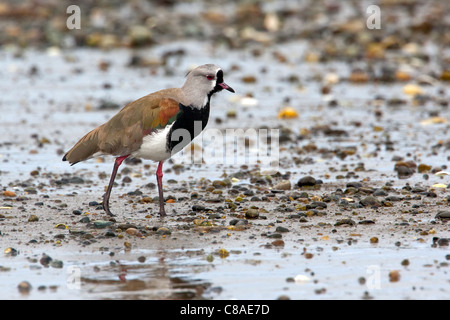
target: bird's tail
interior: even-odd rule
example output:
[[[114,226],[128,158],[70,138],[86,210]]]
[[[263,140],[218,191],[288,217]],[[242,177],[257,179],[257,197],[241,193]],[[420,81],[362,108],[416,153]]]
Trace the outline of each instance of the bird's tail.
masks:
[[[66,153],[62,159],[62,161],[68,161],[72,165],[90,158],[96,153],[100,151],[98,133],[99,135],[100,126],[88,133],[82,138]]]

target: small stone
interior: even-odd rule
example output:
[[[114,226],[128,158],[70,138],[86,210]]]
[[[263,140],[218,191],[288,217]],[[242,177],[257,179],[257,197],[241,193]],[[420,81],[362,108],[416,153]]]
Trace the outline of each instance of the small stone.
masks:
[[[314,186],[316,183],[316,179],[311,176],[305,176],[298,180],[297,184],[299,187],[308,186]]]
[[[278,240],[274,240],[271,244],[274,246],[279,246],[277,247],[283,246],[285,245],[284,241],[280,239],[276,239]]]
[[[32,215],[28,218],[28,222],[35,222],[39,221],[39,219],[37,215]]]
[[[397,173],[399,178],[407,178],[414,174],[417,166],[413,161],[399,161],[395,163],[394,169]]]
[[[276,228],[276,232],[280,232],[282,233],[289,232],[289,229],[281,226],[279,226]]]
[[[69,183],[80,184],[84,183],[84,180],[82,178],[78,177],[70,177],[68,181]]]
[[[258,209],[255,209],[251,208],[247,210],[245,214],[246,218],[251,219],[255,219],[259,217],[259,213]]]
[[[450,220],[450,211],[440,211],[436,214],[435,219],[442,219],[440,220],[446,221]]]
[[[410,263],[408,259],[404,259],[403,261],[402,259],[401,265],[406,267],[406,265],[407,267]]]
[[[205,206],[201,205],[196,205],[198,204],[192,206],[192,208],[193,211],[202,211],[206,210]]]
[[[125,230],[125,231],[130,228],[134,228],[137,229],[137,226],[135,224],[129,223],[122,223],[117,226],[118,229]]]
[[[432,168],[431,166],[424,164],[419,164],[418,168],[418,172],[421,173],[423,173],[430,172]]]
[[[51,257],[44,253],[41,258],[40,260],[40,264],[44,266],[45,267],[47,267],[53,259]]]
[[[212,184],[215,187],[213,188],[220,189],[225,188],[227,185],[224,181],[220,180],[214,180]]]
[[[138,229],[134,228],[127,228],[125,232],[130,235],[133,235],[138,237],[142,237],[142,235],[140,231]]]
[[[51,261],[50,264],[51,267],[61,269],[59,268],[63,268],[63,262],[60,260],[55,259]]]
[[[31,187],[28,187],[23,190],[28,194],[37,194],[37,190],[35,188]]]
[[[378,237],[371,237],[370,239],[370,243],[374,243],[373,244],[380,242],[379,241]]]
[[[107,230],[104,235],[106,237],[116,237],[116,234],[111,230]]]
[[[341,219],[337,221],[334,225],[335,226],[346,225],[344,224],[351,225],[356,225],[356,222],[355,221],[351,219],[345,218],[346,219]]]
[[[18,284],[18,289],[21,294],[27,294],[31,291],[32,287],[30,283],[27,281],[23,281]]]
[[[311,208],[315,209],[319,208],[317,209],[322,209],[327,208],[327,204],[325,202],[319,201],[313,201],[310,205]]]
[[[381,189],[378,189],[374,191],[373,196],[387,196],[388,194],[387,192]]]
[[[375,207],[380,207],[381,205],[380,201],[375,197],[373,196],[368,196],[364,198],[360,201],[360,204],[366,207],[366,206]]]
[[[357,223],[359,224],[366,225],[370,224],[374,224],[376,223],[372,220],[365,219],[367,220],[363,220]]]
[[[95,228],[100,229],[105,228],[109,226],[113,225],[113,222],[111,221],[97,220],[93,222]]]
[[[432,247],[443,246],[449,246],[450,242],[450,238],[445,238],[433,237],[432,241],[433,241]]]
[[[257,78],[255,76],[251,75],[245,75],[247,76],[243,76],[241,80],[243,81],[241,82],[248,83],[253,83],[257,82]]]
[[[7,191],[3,191],[3,196],[8,197],[16,197],[16,195],[13,191],[5,190]]]
[[[291,184],[289,180],[285,180],[281,181],[276,185],[273,188],[273,189],[278,190],[290,190],[291,188]]]
[[[220,248],[217,252],[221,258],[225,258],[229,256],[229,251],[223,248],[221,250]]]
[[[267,237],[270,238],[278,239],[282,238],[282,235],[279,233],[275,233],[271,234],[268,234]]]
[[[89,223],[90,222],[90,218],[86,216],[82,218],[78,221],[81,223]]]
[[[351,182],[347,183],[346,187],[348,188],[350,187],[357,188],[361,188],[363,186],[362,183],[358,182]]]
[[[400,197],[392,195],[393,196],[388,196],[384,199],[387,201],[393,201],[391,202],[401,201],[402,199]]]
[[[170,229],[169,229],[165,227],[159,227],[156,232],[156,234],[161,235],[170,235],[171,233]]]
[[[398,282],[400,279],[400,272],[398,270],[394,270],[389,272],[389,281],[392,282]]]
[[[8,247],[8,248],[4,250],[4,254],[8,256],[17,256],[18,252],[17,250],[11,247]]]
[[[200,219],[194,219],[193,222],[195,225],[203,227],[208,227],[213,225],[211,221],[210,220]]]

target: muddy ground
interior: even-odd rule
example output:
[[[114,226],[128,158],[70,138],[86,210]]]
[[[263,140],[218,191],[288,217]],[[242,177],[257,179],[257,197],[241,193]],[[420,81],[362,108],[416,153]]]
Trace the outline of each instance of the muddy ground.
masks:
[[[450,208],[448,74],[449,55],[442,29],[446,22],[439,18],[439,2],[420,11],[390,2],[388,18],[406,22],[401,29],[386,25],[375,33],[365,27],[366,14],[338,5],[281,8],[275,4],[260,7],[227,5],[227,14],[219,14],[215,6],[203,7],[199,1],[193,3],[192,16],[204,12],[213,28],[210,33],[199,27],[196,20],[184,20],[190,32],[170,36],[157,28],[153,30],[151,43],[130,43],[128,37],[112,36],[107,24],[94,38],[88,28],[80,29],[70,45],[48,42],[65,29],[54,28],[54,37],[33,38],[32,25],[21,24],[23,41],[38,41],[37,47],[22,48],[3,34],[1,56],[0,188],[0,297],[4,299],[446,299],[450,297],[448,240]],[[112,219],[104,214],[100,205],[114,160],[109,157],[92,159],[72,167],[61,161],[63,154],[88,131],[105,122],[126,103],[158,89],[182,85],[187,69],[202,63],[215,63],[223,67],[226,82],[236,90],[236,95],[222,92],[213,97],[208,135],[220,134],[223,144],[237,149],[218,158],[210,158],[212,141],[207,135],[196,139],[194,151],[201,163],[178,158],[165,164],[164,185],[168,218],[159,219],[154,162],[130,160],[121,167],[111,199]],[[277,155],[276,169],[246,158],[245,150],[257,151],[259,135],[248,135],[237,148],[226,129],[257,130],[276,129],[270,137]],[[179,17],[185,6],[176,6],[170,10],[163,6],[157,9]],[[91,14],[91,23],[112,12],[104,9]],[[255,20],[247,21],[241,16],[252,13]],[[305,23],[301,28],[293,28],[301,17]],[[97,40],[88,48],[79,43]],[[228,22],[229,29],[219,28]]]

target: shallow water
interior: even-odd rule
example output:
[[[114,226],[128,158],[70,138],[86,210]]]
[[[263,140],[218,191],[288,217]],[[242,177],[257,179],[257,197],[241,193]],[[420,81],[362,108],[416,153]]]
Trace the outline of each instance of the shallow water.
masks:
[[[331,244],[325,242],[307,247],[313,258],[305,258],[300,244],[279,249],[267,249],[260,246],[247,246],[229,249],[230,255],[224,259],[215,254],[211,260],[204,248],[149,250],[141,249],[118,253],[111,257],[108,252],[66,252],[56,249],[44,251],[51,257],[64,260],[64,268],[43,267],[39,262],[33,262],[31,258],[41,259],[42,252],[36,250],[20,252],[19,256],[1,260],[13,270],[5,272],[0,285],[0,298],[5,299],[234,299],[271,300],[285,296],[295,299],[449,299],[448,282],[442,280],[448,278],[448,268],[443,263],[448,250],[436,248],[430,250],[429,244],[410,244],[399,246],[360,245],[356,244],[336,247]],[[28,294],[19,293],[16,289],[18,279],[25,279],[34,285]],[[401,277],[398,282],[390,282],[389,273],[394,270],[399,270]],[[145,261],[138,262],[137,257],[145,257]],[[409,265],[402,266],[404,260],[409,261]]]
[[[406,182],[397,178],[392,157],[397,155],[436,167],[448,164],[448,153],[432,152],[430,146],[448,137],[448,123],[425,125],[420,124],[434,109],[434,105],[412,106],[410,98],[402,94],[403,84],[353,85],[343,81],[333,87],[333,99],[338,99],[339,107],[328,106],[329,98],[320,93],[321,83],[313,79],[314,75],[333,71],[343,78],[348,75],[349,67],[341,63],[319,64],[304,64],[301,59],[305,47],[304,43],[289,43],[281,49],[293,63],[274,65],[269,53],[255,59],[247,52],[213,49],[199,42],[182,42],[139,51],[145,57],[158,57],[161,52],[183,48],[187,54],[182,58],[169,61],[170,74],[164,74],[160,67],[153,76],[147,68],[132,68],[127,66],[133,52],[126,50],[103,51],[80,49],[69,52],[51,51],[47,52],[25,51],[23,58],[13,58],[13,52],[0,51],[0,76],[1,144],[0,155],[1,185],[4,189],[23,190],[19,182],[31,179],[30,172],[37,169],[40,174],[29,181],[46,185],[51,178],[67,174],[92,179],[94,184],[75,189],[78,193],[91,192],[93,200],[100,198],[105,180],[97,179],[100,172],[109,173],[112,167],[112,158],[102,162],[93,159],[72,167],[61,161],[62,154],[85,133],[110,118],[117,110],[98,110],[99,100],[106,99],[122,105],[157,89],[181,85],[186,71],[192,65],[206,62],[219,64],[225,71],[225,79],[238,93],[234,96],[224,92],[214,97],[210,127],[222,129],[233,128],[287,127],[295,132],[323,125],[348,131],[349,135],[334,137],[318,134],[280,147],[280,172],[291,172],[290,180],[294,182],[304,175],[310,174],[327,182],[335,182],[344,165],[351,170],[360,162],[364,163],[366,171],[358,173],[358,179],[366,178],[373,183],[390,181],[400,189]],[[128,299],[145,298],[182,299],[202,298],[223,299],[276,299],[284,295],[294,299],[449,299],[448,269],[445,265],[446,249],[430,248],[430,242],[421,243],[408,236],[399,248],[393,244],[401,235],[390,236],[387,230],[385,237],[391,240],[379,245],[370,245],[366,242],[335,245],[335,241],[321,241],[319,231],[311,235],[296,234],[280,249],[239,238],[223,244],[191,243],[185,248],[149,245],[148,249],[140,247],[129,252],[121,250],[111,257],[108,250],[81,248],[70,250],[52,247],[44,249],[23,244],[11,244],[21,250],[17,257],[0,256],[0,266],[8,267],[10,271],[0,272],[0,299]],[[228,165],[204,164],[190,166],[179,174],[168,173],[165,177],[179,180],[218,179],[224,174],[238,171],[245,162],[242,155]],[[295,147],[300,148],[312,142],[319,148],[355,147],[358,152],[343,159],[333,157],[323,158],[320,153],[298,154]],[[149,172],[136,165],[133,170],[143,174],[132,178],[133,182],[120,189],[124,193],[154,181],[153,170],[157,167],[152,163]],[[62,269],[44,267],[28,258],[39,259],[44,252],[65,263]],[[380,95],[386,98],[404,98],[408,103],[397,107],[373,106],[374,97]],[[295,120],[278,120],[278,111],[287,104],[296,107],[301,117]],[[429,181],[418,174],[406,181],[412,185],[440,183],[443,179],[430,174]],[[242,97],[251,92],[259,103],[253,107],[243,106],[235,96]],[[47,195],[69,194],[71,189],[47,185],[45,190]],[[21,280],[29,281],[34,286],[28,295],[21,295],[16,288]],[[390,282],[388,274],[393,270],[400,270],[400,282]],[[244,75],[256,75],[257,83],[245,83],[240,80]],[[79,288],[73,288],[69,282],[79,269]],[[214,253],[223,246],[231,253],[223,259]],[[301,85],[284,80],[291,74],[300,76]],[[437,95],[441,85],[426,87],[427,94]],[[99,71],[99,61],[110,61],[109,71]],[[297,157],[312,159],[296,167],[291,159]],[[387,136],[395,145],[394,151],[387,150],[384,146]],[[384,112],[383,119],[377,119],[373,113],[376,107]],[[441,117],[450,119],[449,109],[439,109]],[[307,282],[291,281],[298,275],[307,276]],[[380,282],[362,284],[358,282],[359,277]],[[227,118],[227,111],[236,110],[238,118]],[[315,256],[311,259],[304,258],[304,248]],[[28,75],[33,65],[39,70],[36,75]],[[0,238],[2,250],[10,245]],[[409,267],[400,265],[405,258],[410,261]],[[382,132],[371,130],[373,126],[382,126]],[[239,71],[229,71],[234,64],[239,66]],[[111,89],[104,89],[104,83],[111,84]],[[45,137],[50,143],[38,144]],[[213,256],[213,262],[206,261],[209,254]],[[136,260],[141,256],[145,257],[144,263]]]

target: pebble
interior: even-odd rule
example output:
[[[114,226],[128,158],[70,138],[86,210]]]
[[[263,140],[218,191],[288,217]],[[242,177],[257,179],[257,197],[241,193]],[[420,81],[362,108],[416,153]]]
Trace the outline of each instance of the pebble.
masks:
[[[282,238],[282,235],[279,233],[273,233],[271,234],[267,234],[268,239],[269,238],[273,238],[278,239]]]
[[[432,247],[441,246],[449,246],[450,238],[445,238],[433,237],[432,241],[433,241]]]
[[[309,207],[315,209],[323,209],[327,208],[327,204],[325,202],[319,201],[313,201],[310,205],[309,203]]]
[[[17,288],[21,294],[27,294],[31,291],[32,287],[30,283],[27,281],[23,281],[19,283]]]
[[[407,178],[414,174],[417,167],[416,163],[412,161],[399,161],[395,163],[394,169],[397,173],[399,178]]]
[[[366,207],[366,206],[375,207],[379,207],[382,205],[381,203],[376,197],[372,196],[368,196],[364,198],[360,201],[360,204]]]
[[[357,188],[357,189],[362,187],[363,186],[362,183],[358,182],[350,182],[346,184],[347,189],[348,188],[350,187]]]
[[[407,266],[411,265],[410,264],[410,261],[408,259],[404,259],[403,261],[402,259],[401,265],[406,267]]]
[[[196,204],[192,206],[192,210],[195,211],[205,211],[206,209],[206,207],[202,205],[200,205]]]
[[[247,210],[245,214],[245,217],[249,219],[255,219],[259,217],[259,213],[258,209],[255,209],[251,208]]]
[[[142,237],[142,234],[138,229],[131,227],[127,229],[126,230],[125,232],[130,235],[133,235],[138,237]]]
[[[274,240],[274,241],[270,243],[274,246],[281,247],[285,245],[285,242],[283,240],[279,239],[276,240]]]
[[[28,222],[35,222],[39,221],[39,219],[37,215],[32,215],[28,218]]]
[[[387,192],[381,189],[378,189],[374,191],[372,195],[375,196],[387,196],[388,194]]]
[[[313,186],[317,183],[315,178],[314,178],[311,176],[306,176],[301,178],[300,178],[297,183],[297,184],[299,187],[308,186]]]
[[[7,190],[2,192],[3,196],[8,197],[16,197],[16,194],[12,191]]]
[[[52,260],[52,258],[46,254],[44,253],[39,261],[42,266],[47,267],[50,263]]]
[[[347,218],[343,218],[345,219],[341,219],[337,221],[334,225],[335,226],[345,225],[349,225],[353,226],[357,224],[356,223],[354,220]]]
[[[445,221],[446,221],[450,220],[450,211],[438,211],[438,212],[435,217],[435,219],[439,219]]]
[[[54,268],[59,268],[57,269],[63,268],[63,262],[60,260],[54,259],[50,262],[50,266]]]
[[[9,247],[4,250],[4,254],[7,256],[16,256],[18,255],[18,251],[15,248]]]
[[[171,235],[171,230],[169,228],[165,227],[160,227],[156,230],[156,234],[161,235]]]
[[[281,181],[273,187],[273,189],[278,190],[290,190],[291,188],[291,182],[288,180],[284,180],[282,181]]]
[[[301,274],[294,276],[294,281],[295,283],[300,285],[301,284],[307,283],[307,282],[311,281],[310,277],[307,276],[302,274]]]
[[[397,270],[393,270],[389,272],[389,281],[392,282],[398,282],[400,279],[400,272]]]
[[[114,224],[112,221],[97,220],[93,222],[94,227],[98,229],[100,229],[105,228]]]
[[[235,226],[240,225],[247,225],[249,224],[248,220],[244,219],[232,219],[231,221],[230,219],[229,225]]]
[[[276,232],[285,233],[285,232],[289,232],[289,229],[281,226],[279,226],[276,228]]]

